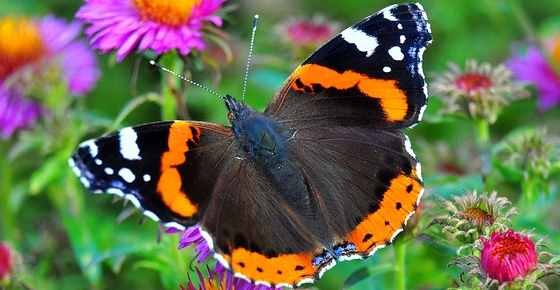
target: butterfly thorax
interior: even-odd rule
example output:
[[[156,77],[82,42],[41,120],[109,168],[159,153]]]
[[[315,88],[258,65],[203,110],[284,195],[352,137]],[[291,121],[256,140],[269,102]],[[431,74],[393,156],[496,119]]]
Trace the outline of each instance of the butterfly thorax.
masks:
[[[242,151],[246,153],[246,157],[250,158],[258,164],[267,168],[278,166],[287,158],[286,137],[284,131],[277,122],[263,115],[236,101],[231,97],[225,100],[230,112],[230,119],[232,126],[232,130]]]
[[[226,104],[230,112],[230,119],[232,126],[232,130],[240,147],[245,154],[243,158],[247,158],[254,162],[260,170],[271,182],[274,186],[277,192],[295,211],[307,217],[314,217],[316,214],[316,209],[311,206],[311,202],[310,189],[302,171],[294,160],[293,156],[290,156],[289,143],[289,131],[281,126],[278,122],[241,104],[230,97],[226,99]]]

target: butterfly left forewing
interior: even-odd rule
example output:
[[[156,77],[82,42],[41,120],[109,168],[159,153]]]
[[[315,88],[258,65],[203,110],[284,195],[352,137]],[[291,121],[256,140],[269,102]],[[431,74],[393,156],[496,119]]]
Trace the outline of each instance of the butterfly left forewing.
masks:
[[[91,192],[113,194],[128,199],[148,217],[167,226],[182,229],[194,224],[200,219],[210,199],[214,181],[222,169],[224,156],[228,154],[232,140],[231,132],[222,126],[202,122],[180,121],[166,121],[125,128],[107,136],[83,142],[69,160],[71,167],[84,185]]]

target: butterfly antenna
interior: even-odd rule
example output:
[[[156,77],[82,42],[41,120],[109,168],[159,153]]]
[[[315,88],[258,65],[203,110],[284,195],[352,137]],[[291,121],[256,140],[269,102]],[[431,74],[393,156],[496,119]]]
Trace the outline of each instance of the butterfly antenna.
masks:
[[[173,75],[178,78],[183,80],[184,81],[202,89],[213,95],[218,96],[216,97],[222,98],[222,95],[206,86],[187,78],[183,75],[177,73],[158,63],[154,60],[150,60],[149,63],[154,66],[155,66],[163,71]]]
[[[252,59],[254,44],[256,31],[258,23],[259,15],[255,14],[253,19],[252,28],[252,32],[248,55],[243,82],[242,94],[242,98],[243,104],[245,101],[245,97],[247,88],[248,78],[251,63]]]

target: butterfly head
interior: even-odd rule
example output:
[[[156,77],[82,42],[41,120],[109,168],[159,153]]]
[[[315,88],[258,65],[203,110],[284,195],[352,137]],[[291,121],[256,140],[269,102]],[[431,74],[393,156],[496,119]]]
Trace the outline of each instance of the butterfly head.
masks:
[[[225,103],[228,110],[228,119],[233,126],[236,123],[245,119],[254,112],[244,104],[240,102],[231,96],[227,95],[223,98]]]

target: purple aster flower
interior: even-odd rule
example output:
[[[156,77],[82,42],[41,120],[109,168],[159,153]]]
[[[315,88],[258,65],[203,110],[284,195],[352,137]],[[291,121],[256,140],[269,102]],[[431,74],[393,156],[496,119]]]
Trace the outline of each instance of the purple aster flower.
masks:
[[[539,93],[539,108],[542,110],[547,110],[559,104],[560,102],[560,76],[554,69],[539,49],[535,47],[529,47],[525,54],[518,55],[509,60],[507,65],[518,79],[531,82],[535,85]]]
[[[19,92],[14,89],[10,89],[0,86],[0,138],[4,139],[10,137],[16,130],[28,127],[34,123],[39,118],[43,111],[42,107],[37,103],[33,101],[25,99]]]
[[[224,0],[185,0],[181,1],[171,0],[87,0],[77,13],[77,17],[90,25],[85,31],[93,47],[103,52],[116,51],[117,61],[121,61],[129,54],[134,51],[154,50],[158,55],[176,49],[181,55],[187,55],[193,50],[203,50],[205,46],[202,29],[204,24],[208,22],[218,26],[222,25],[222,19],[213,14],[222,6]]]
[[[95,55],[88,48],[85,42],[77,40],[80,32],[80,25],[75,22],[68,23],[65,21],[51,16],[47,16],[40,19],[33,20],[21,17],[8,17],[0,18],[0,67],[0,85],[6,83],[16,83],[23,88],[31,87],[28,81],[39,82],[42,76],[51,71],[59,71],[63,81],[67,83],[69,92],[76,95],[84,94],[92,89],[99,76],[99,71],[96,64]],[[26,78],[25,73],[31,74]]]
[[[197,268],[197,273],[200,281],[204,281],[198,288],[190,281],[186,288],[182,286],[182,289],[191,290],[197,290],[201,289],[212,290],[221,290],[225,289],[232,290],[275,290],[284,289],[280,287],[274,288],[264,285],[255,285],[246,280],[236,277],[219,262],[217,262],[213,270],[208,269],[208,278],[203,278],[201,273]],[[206,261],[209,256],[213,253],[211,248],[203,233],[204,232],[198,225],[194,225],[183,232],[178,247],[180,250],[189,246],[194,246],[197,257],[197,262],[202,263]],[[168,233],[175,233],[175,230],[172,230]]]

